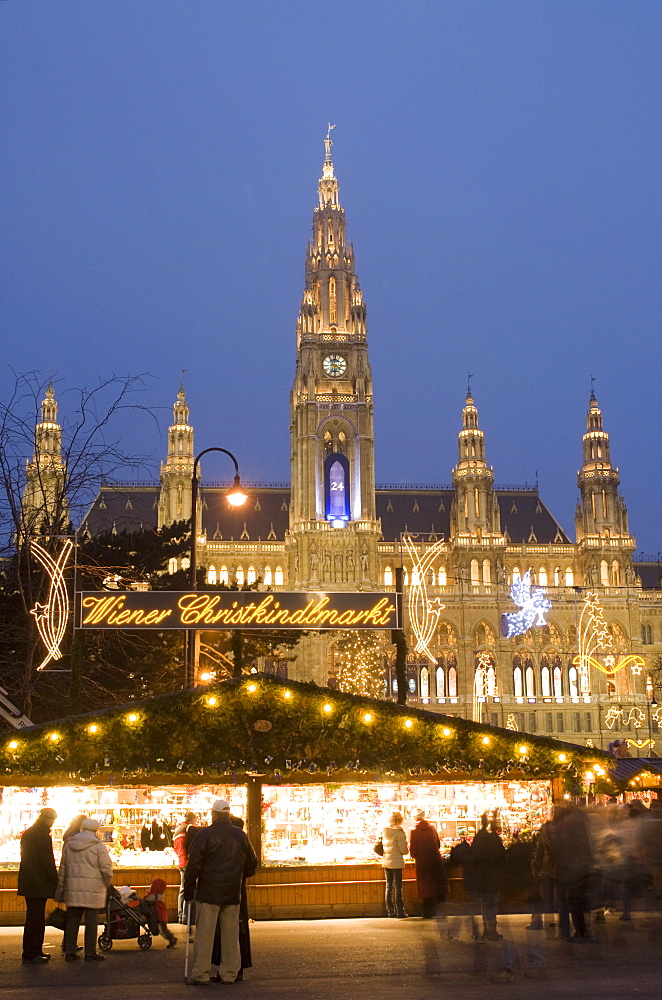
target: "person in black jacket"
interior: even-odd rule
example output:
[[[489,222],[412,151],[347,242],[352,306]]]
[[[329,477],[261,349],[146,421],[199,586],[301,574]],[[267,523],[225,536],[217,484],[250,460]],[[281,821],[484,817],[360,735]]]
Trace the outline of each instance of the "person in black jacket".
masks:
[[[58,875],[55,863],[50,832],[56,817],[56,811],[44,807],[33,825],[22,834],[20,847],[21,855],[18,878],[18,894],[25,897],[26,905],[26,915],[24,929],[22,958],[23,964],[41,964],[49,961],[50,955],[43,954],[43,946],[45,930],[45,911],[47,900],[54,897],[58,882]]]
[[[242,830],[231,823],[229,802],[218,798],[212,805],[211,825],[198,831],[192,842],[185,873],[184,898],[188,904],[195,898],[197,921],[193,953],[193,966],[188,985],[197,985],[210,982],[211,960],[216,927],[220,926],[221,940],[221,959],[219,971],[222,983],[234,983],[241,967],[241,957],[239,939],[239,924],[242,880],[256,873],[257,858],[248,838]]]
[[[503,937],[496,931],[497,912],[506,854],[504,845],[495,828],[495,817],[485,812],[481,819],[481,828],[476,834],[471,846],[471,863],[475,890],[479,897],[483,922],[482,940],[500,941]]]

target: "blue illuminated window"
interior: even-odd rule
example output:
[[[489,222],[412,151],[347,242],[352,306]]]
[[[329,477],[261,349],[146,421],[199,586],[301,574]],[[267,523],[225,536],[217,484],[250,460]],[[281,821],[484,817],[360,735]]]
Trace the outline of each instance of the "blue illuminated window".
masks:
[[[349,463],[346,457],[339,453],[331,453],[326,457],[324,465],[325,473],[325,499],[326,519],[331,520],[349,520],[349,487],[350,483],[349,470]]]

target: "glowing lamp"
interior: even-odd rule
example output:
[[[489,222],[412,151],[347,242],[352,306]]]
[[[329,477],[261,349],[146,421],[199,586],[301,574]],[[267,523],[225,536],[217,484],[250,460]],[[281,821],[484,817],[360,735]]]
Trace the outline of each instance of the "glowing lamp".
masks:
[[[249,693],[253,693],[257,690],[257,686],[252,683],[246,686]]]
[[[594,775],[592,771],[587,771],[585,774],[585,778],[588,782],[592,782],[594,779]]]
[[[409,719],[406,719],[404,723],[405,728],[410,729],[413,725],[413,721]]]
[[[490,738],[486,736],[482,738],[482,741],[483,745],[488,746],[490,743]]]
[[[57,742],[60,738],[59,734],[54,732],[50,734],[49,735],[49,739],[53,742]]]
[[[16,740],[12,740],[8,745],[11,750],[14,750],[18,748],[18,743]]]
[[[127,718],[129,723],[134,723],[137,721],[138,717],[135,713],[130,713]]]
[[[370,712],[366,712],[363,717],[363,721],[366,723],[369,723],[373,721],[373,716]]]
[[[326,703],[323,707],[323,711],[326,713],[330,713],[332,710],[332,705],[328,703]]]
[[[288,690],[285,690],[284,693],[284,698],[287,699],[291,699],[292,697],[292,692]]]
[[[522,755],[524,756],[528,754],[528,747],[524,745],[523,745],[518,748],[518,752]]]
[[[99,731],[99,727],[95,724],[91,724],[88,728],[88,732],[91,734],[95,734]]]
[[[228,501],[232,506],[237,507],[241,506],[247,501],[247,495],[243,490],[241,486],[239,474],[235,474],[233,485],[226,495]]]
[[[444,728],[443,730],[443,734],[445,737],[449,737],[451,734],[451,730],[448,728]]]
[[[205,671],[200,674],[200,679],[203,681],[210,681],[214,678],[214,674],[208,671]]]
[[[216,697],[212,696],[207,699],[207,703],[210,707],[214,707],[218,704],[218,700]]]

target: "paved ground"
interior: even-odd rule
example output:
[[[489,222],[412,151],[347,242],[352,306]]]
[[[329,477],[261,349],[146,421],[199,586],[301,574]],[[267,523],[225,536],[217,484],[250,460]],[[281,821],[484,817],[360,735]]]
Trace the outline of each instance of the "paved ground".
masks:
[[[526,916],[499,917],[505,944],[472,942],[467,922],[458,917],[438,921],[373,919],[261,922],[250,924],[255,967],[246,973],[246,981],[231,988],[237,1000],[421,1000],[438,997],[467,1000],[503,995],[513,1000],[535,997],[567,1000],[630,1000],[634,997],[659,1000],[662,974],[662,914],[648,920],[636,915],[632,924],[622,924],[614,917],[595,929],[596,943],[578,945],[547,938],[545,933],[525,931]],[[20,965],[21,928],[0,928],[0,1000],[124,1000],[181,1000],[185,997],[225,995],[227,987],[214,985],[196,990],[184,985],[184,929],[173,925],[181,944],[169,951],[158,938],[149,952],[140,952],[134,941],[117,942],[104,964],[65,963],[59,952],[61,934],[49,929],[47,943],[53,960],[43,967]],[[512,983],[492,984],[489,977],[503,964],[504,950],[515,953],[518,967]],[[541,957],[547,966],[545,981],[531,981],[523,976],[527,961]],[[449,927],[456,940],[448,940]]]

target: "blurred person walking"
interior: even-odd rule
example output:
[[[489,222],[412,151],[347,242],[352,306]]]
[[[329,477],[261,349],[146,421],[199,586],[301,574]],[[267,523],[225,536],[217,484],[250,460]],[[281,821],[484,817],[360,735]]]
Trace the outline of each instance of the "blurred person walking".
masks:
[[[66,902],[67,910],[67,921],[65,929],[65,961],[78,960],[77,941],[80,924],[84,923],[84,946],[86,962],[98,962],[106,960],[96,952],[98,911],[105,908],[107,889],[112,880],[112,863],[107,849],[98,836],[100,825],[97,820],[87,818],[82,821],[80,832],[70,837],[64,847],[60,864],[56,899]]]
[[[486,812],[481,818],[481,828],[476,834],[471,846],[471,865],[474,890],[478,896],[483,924],[482,939],[488,941],[502,940],[502,936],[497,931],[497,913],[500,893],[503,877],[506,851],[502,841],[495,828],[495,819]]]
[[[54,858],[51,834],[51,830],[57,814],[53,809],[45,808],[40,811],[37,821],[22,834],[20,846],[20,861],[17,893],[25,898],[26,906],[26,913],[23,937],[22,964],[44,964],[50,960],[50,955],[43,954],[43,946],[45,930],[45,909],[48,898],[54,898],[58,882],[57,870]]]

